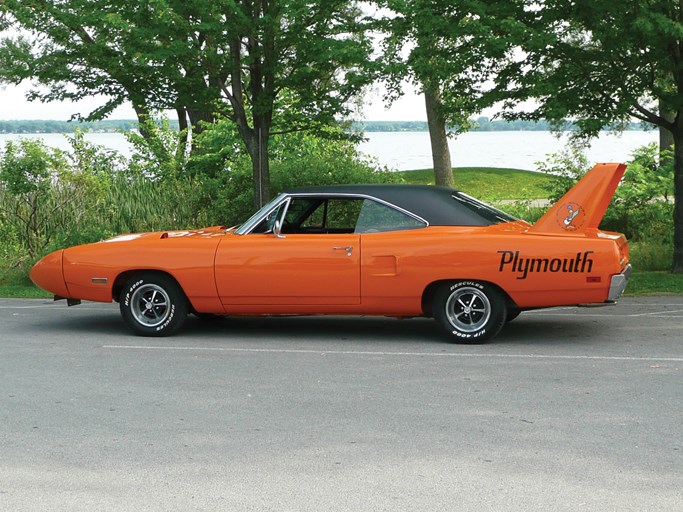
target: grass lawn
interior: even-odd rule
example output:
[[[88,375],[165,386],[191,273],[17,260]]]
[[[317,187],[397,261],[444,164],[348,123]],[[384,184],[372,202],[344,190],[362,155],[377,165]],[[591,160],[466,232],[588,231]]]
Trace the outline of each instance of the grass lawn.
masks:
[[[50,298],[52,295],[38,288],[30,282],[22,282],[18,283],[0,283],[0,297],[9,298]]]
[[[665,272],[645,271],[634,271],[625,291],[625,295],[634,296],[639,296],[651,294],[674,294],[679,295],[683,294],[683,274],[673,274]]]
[[[517,169],[480,167],[458,167],[453,169],[456,188],[474,197],[484,200],[529,199],[545,199],[549,193],[542,186],[550,181],[547,176],[541,173]],[[408,184],[434,184],[434,176],[432,168],[419,170],[398,172]]]

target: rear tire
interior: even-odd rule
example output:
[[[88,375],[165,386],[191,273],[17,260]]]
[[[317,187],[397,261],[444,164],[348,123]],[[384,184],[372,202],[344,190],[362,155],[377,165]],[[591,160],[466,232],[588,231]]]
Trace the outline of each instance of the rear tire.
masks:
[[[475,281],[458,281],[443,285],[435,294],[433,306],[433,316],[447,335],[456,343],[469,344],[482,343],[496,336],[500,331],[505,323],[507,315],[506,303],[498,289],[489,284]]]
[[[189,307],[187,299],[179,285],[172,279],[165,275],[150,273],[141,273],[129,280],[123,288],[120,295],[120,312],[127,325],[138,335],[158,337],[171,335],[181,328],[186,319]]]

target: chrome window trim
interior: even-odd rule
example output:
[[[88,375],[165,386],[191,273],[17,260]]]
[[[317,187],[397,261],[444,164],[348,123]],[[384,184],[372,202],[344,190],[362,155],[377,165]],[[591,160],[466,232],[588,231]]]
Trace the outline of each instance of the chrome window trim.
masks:
[[[273,201],[281,196],[285,199],[275,202],[273,207],[268,209],[265,213],[255,218],[254,216],[237,230],[235,234],[241,235],[248,234],[266,217],[281,205],[284,201],[288,202],[282,215],[286,215],[289,203],[293,198],[304,197],[337,198],[367,199],[391,208],[424,224],[424,226],[416,229],[422,229],[430,226],[429,222],[423,218],[411,212],[389,202],[367,194],[338,193],[330,192],[314,193],[305,193],[287,194],[283,193],[279,194]],[[393,231],[384,231],[388,233]]]
[[[290,195],[281,193],[270,202],[273,206],[266,210],[262,209],[258,211],[252,216],[233,233],[240,235],[249,234],[252,229],[253,229],[269,215],[279,207],[282,203],[291,199]],[[286,210],[288,206],[284,209]],[[264,207],[268,205],[264,205]]]

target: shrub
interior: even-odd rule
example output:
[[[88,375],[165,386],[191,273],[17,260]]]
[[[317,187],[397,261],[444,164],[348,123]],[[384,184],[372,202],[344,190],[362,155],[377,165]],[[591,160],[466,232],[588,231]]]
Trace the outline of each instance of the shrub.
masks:
[[[536,163],[538,171],[547,174],[551,179],[548,183],[541,186],[548,192],[548,200],[552,203],[557,202],[566,192],[570,190],[579,179],[582,178],[591,167],[584,152],[584,146],[575,141],[569,144],[567,149],[558,153],[547,155],[547,161]]]
[[[181,227],[199,227],[208,223],[208,219],[198,204],[201,190],[201,181],[172,173],[164,177],[151,177],[148,168],[136,162],[127,162],[115,152],[86,141],[82,133],[78,133],[70,139],[71,151],[66,152],[47,147],[42,141],[27,139],[7,143],[0,157],[0,233],[2,239],[0,279],[11,279],[15,272],[23,276],[37,259],[47,253],[59,248],[98,241],[118,233],[170,229]]]
[[[45,146],[41,141],[29,139],[20,139],[18,143],[7,142],[0,161],[0,222],[4,227],[4,231],[10,233],[24,252],[11,266],[23,266],[37,257],[50,242],[55,232],[66,227],[64,211],[72,196],[56,185],[67,171],[68,165],[64,152]]]
[[[637,149],[629,162],[623,179],[613,198],[601,224],[601,229],[622,232],[632,241],[648,240],[664,245],[671,244],[673,239],[673,205],[668,200],[672,193],[673,179],[673,170],[670,165],[659,165],[659,149],[655,143]],[[539,164],[538,169],[552,177],[547,187],[550,202],[555,202],[575,184],[591,168],[580,146],[570,145],[569,149],[557,154],[550,155],[548,162]]]
[[[402,180],[401,176],[378,167],[376,163],[362,156],[351,141],[326,138],[300,132],[275,137],[271,143],[270,153],[272,157],[270,164],[272,194],[276,194],[288,189],[302,186],[357,183],[377,183],[398,182]],[[253,212],[253,185],[251,161],[246,154],[233,148],[230,153],[219,157],[217,153],[202,152],[189,166],[205,186],[205,193],[200,205],[207,210],[207,215],[217,223],[233,225],[246,220]],[[217,171],[213,168],[206,166],[208,162],[220,162],[223,167]],[[206,141],[211,136],[216,140],[216,134],[208,135],[205,131],[202,135]]]
[[[671,244],[662,243],[647,241],[636,242],[629,242],[630,260],[634,268],[640,271],[659,271],[670,270],[672,263],[672,248]]]
[[[543,206],[537,206],[533,200],[519,200],[512,202],[501,202],[499,201],[494,203],[497,208],[515,217],[526,221],[532,224],[536,222],[547,211],[547,207]]]

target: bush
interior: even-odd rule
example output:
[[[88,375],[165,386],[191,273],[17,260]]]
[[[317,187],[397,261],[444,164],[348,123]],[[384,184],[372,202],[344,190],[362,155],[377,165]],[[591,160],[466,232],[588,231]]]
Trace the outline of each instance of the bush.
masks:
[[[13,267],[21,267],[33,260],[48,246],[55,233],[67,228],[70,220],[65,212],[69,210],[69,203],[74,200],[74,196],[58,185],[68,172],[68,162],[64,152],[47,147],[40,141],[29,139],[21,139],[16,143],[11,141],[6,144],[0,162],[0,222],[9,241],[15,239],[22,251],[12,263]]]
[[[20,243],[16,229],[11,225],[0,220],[0,240],[2,240],[0,247],[0,272],[0,283],[21,280],[26,274],[28,266],[31,261],[25,250]],[[1,193],[0,200],[4,200]]]
[[[518,200],[513,202],[502,202],[498,201],[493,203],[497,208],[519,219],[521,219],[533,224],[543,216],[547,210],[547,207],[534,205],[534,200]]]
[[[591,167],[584,152],[584,146],[576,142],[571,142],[567,149],[558,153],[547,155],[547,162],[536,162],[538,171],[547,174],[551,179],[548,183],[541,186],[548,192],[548,199],[551,203],[555,203],[567,192],[573,187],[578,180],[582,178]]]
[[[668,200],[672,193],[673,181],[673,170],[670,165],[659,165],[659,149],[654,143],[637,149],[628,163],[624,177],[611,202],[601,224],[601,229],[622,232],[631,240],[637,241],[646,239],[664,244],[673,243],[673,204]],[[591,166],[588,162],[580,146],[570,145],[568,150],[549,156],[548,162],[538,164],[538,170],[547,173],[551,180],[547,187],[550,202],[555,202],[589,171]]]
[[[41,140],[21,139],[17,142],[8,142],[0,156],[0,234],[2,238],[0,280],[12,280],[26,274],[31,265],[40,257],[59,248],[98,241],[122,232],[174,229],[178,227],[198,227],[207,223],[208,219],[197,205],[202,183],[187,177],[170,174],[163,178],[150,177],[147,167],[139,165],[139,161],[127,162],[115,152],[87,142],[80,132],[69,139],[72,151],[66,152],[45,146]]]
[[[670,270],[672,263],[672,245],[669,244],[647,241],[635,242],[629,242],[630,260],[634,268],[640,271],[659,271]]]
[[[337,140],[300,132],[274,137],[270,149],[271,190],[274,195],[290,188],[315,185],[401,182],[402,177],[385,169],[379,168],[375,162],[360,155],[351,141]],[[205,186],[205,195],[201,203],[215,223],[234,225],[247,219],[253,212],[253,183],[251,162],[246,153],[232,149],[230,155],[206,152],[196,158],[190,165],[194,173],[202,172],[197,176]],[[223,167],[219,170],[206,166],[208,162],[220,162]],[[210,135],[201,134],[206,139]]]
[[[659,150],[655,143],[637,149],[633,154],[633,158],[629,163],[622,183],[618,189],[603,222],[604,228],[626,233],[628,237],[634,241],[647,240],[665,245],[673,245],[673,203],[669,201],[673,191],[673,169],[671,165],[659,165]],[[668,163],[672,159],[664,158]]]

